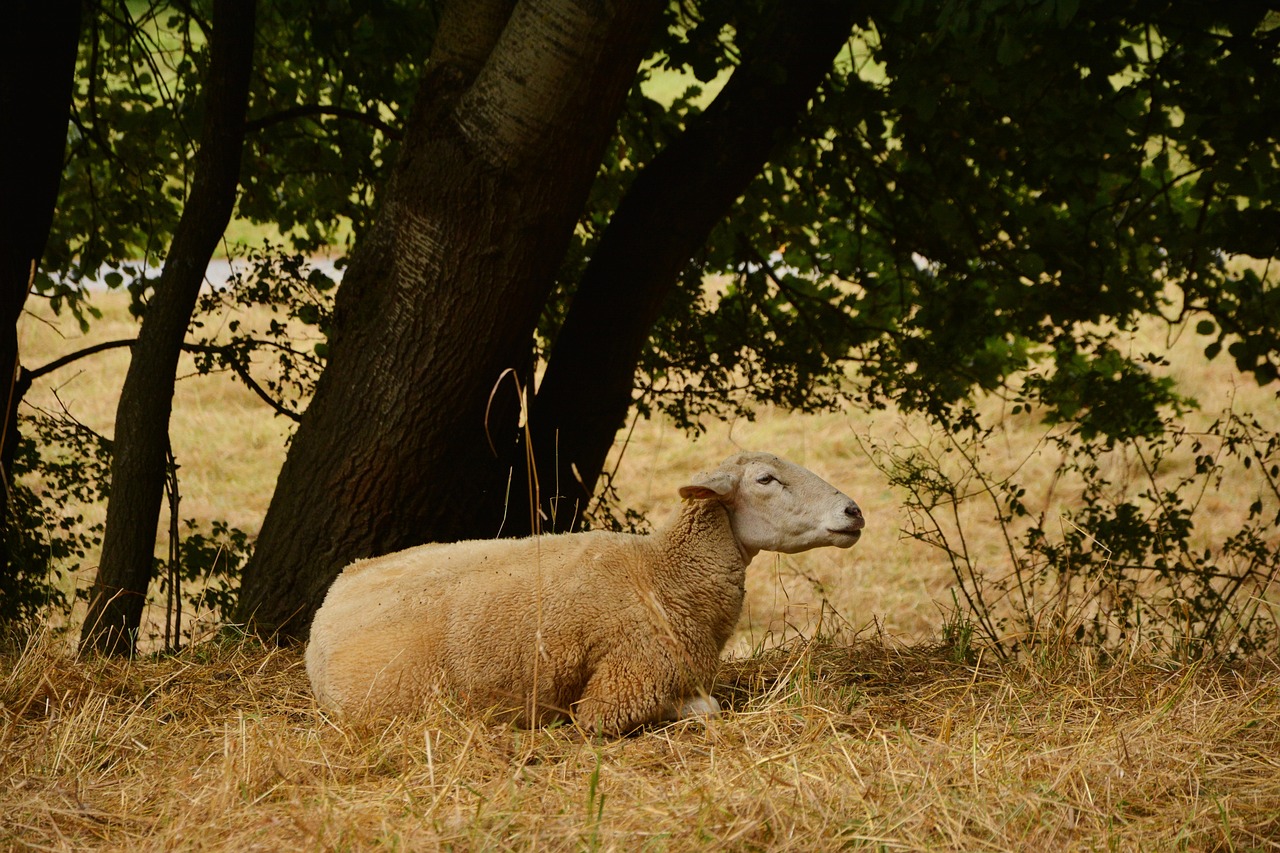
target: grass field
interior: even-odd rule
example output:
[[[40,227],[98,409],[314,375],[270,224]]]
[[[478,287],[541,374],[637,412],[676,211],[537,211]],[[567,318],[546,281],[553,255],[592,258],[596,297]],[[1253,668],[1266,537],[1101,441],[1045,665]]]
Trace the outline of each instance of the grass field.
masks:
[[[125,662],[73,659],[39,641],[15,659],[0,688],[4,725],[0,738],[0,843],[15,849],[210,850],[427,849],[752,850],[1268,850],[1280,845],[1280,680],[1273,660],[1246,666],[1173,668],[1143,658],[1102,664],[1066,649],[1012,665],[956,661],[944,648],[899,645],[872,637],[857,641],[799,643],[726,665],[716,692],[731,711],[706,723],[686,722],[612,741],[595,741],[568,727],[526,732],[465,717],[451,707],[431,707],[421,717],[373,726],[350,723],[319,712],[310,698],[299,654],[232,642],[197,646],[173,658]]]
[[[763,554],[749,568],[747,605],[716,692],[730,712],[708,722],[686,722],[603,743],[567,727],[529,732],[470,718],[448,705],[384,725],[357,724],[319,711],[310,698],[299,652],[225,639],[196,643],[178,655],[122,661],[76,660],[51,630],[0,656],[0,846],[16,849],[564,849],[1263,850],[1280,848],[1280,670],[1275,659],[1181,665],[1135,643],[1127,656],[1105,661],[1065,643],[1004,663],[980,648],[938,642],[945,622],[963,639],[965,626],[950,610],[950,570],[942,555],[901,534],[913,522],[864,449],[928,441],[922,424],[895,413],[852,410],[807,418],[762,409],[756,420],[714,425],[696,443],[661,421],[638,424],[628,444],[614,449],[620,499],[659,522],[674,508],[681,479],[740,448],[767,449],[810,467],[863,504],[870,526],[855,549],[787,557]],[[171,432],[183,479],[183,517],[226,520],[252,531],[259,524],[283,456],[284,423],[226,376],[180,381]],[[1275,395],[1237,378],[1227,363],[1202,363],[1192,334],[1169,340],[1154,332],[1132,345],[1168,349],[1183,385],[1204,404],[1188,421],[1208,421],[1227,403],[1276,422]],[[63,370],[27,398],[46,409],[62,405],[92,427],[109,433],[127,353],[116,351]],[[1033,486],[1028,501],[1050,512],[1069,512],[1073,495],[1036,482],[1055,462],[1040,440],[1045,428],[1023,417],[987,448],[992,464],[1015,470]],[[130,336],[133,330],[119,303],[103,297],[104,318],[83,341],[70,323],[28,316],[20,332],[24,364],[35,366],[93,341]],[[1201,501],[1197,529],[1208,542],[1231,534],[1254,492],[1248,482],[1226,481]],[[973,548],[998,567],[1000,536],[980,501],[965,509]]]

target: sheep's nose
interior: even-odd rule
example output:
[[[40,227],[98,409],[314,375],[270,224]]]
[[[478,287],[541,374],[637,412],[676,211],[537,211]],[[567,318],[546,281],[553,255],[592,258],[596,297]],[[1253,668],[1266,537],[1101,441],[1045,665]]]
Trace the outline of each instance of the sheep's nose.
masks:
[[[844,514],[852,519],[859,520],[863,520],[863,513],[856,503],[849,502],[844,509]]]

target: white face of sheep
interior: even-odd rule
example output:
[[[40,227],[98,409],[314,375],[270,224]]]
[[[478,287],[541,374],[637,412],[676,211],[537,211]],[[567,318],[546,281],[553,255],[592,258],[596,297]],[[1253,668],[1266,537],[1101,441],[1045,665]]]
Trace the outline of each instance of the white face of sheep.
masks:
[[[859,540],[866,519],[855,502],[807,469],[769,454],[743,453],[729,458],[714,471],[700,474],[679,490],[683,498],[721,501],[729,511],[733,531],[748,561],[760,550],[795,553],[822,546],[850,547]]]

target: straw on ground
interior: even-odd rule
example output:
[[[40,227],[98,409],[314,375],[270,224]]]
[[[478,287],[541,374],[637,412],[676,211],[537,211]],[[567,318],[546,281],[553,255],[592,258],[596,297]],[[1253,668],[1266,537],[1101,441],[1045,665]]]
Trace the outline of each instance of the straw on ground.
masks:
[[[1033,850],[1273,849],[1280,844],[1280,671],[1275,662],[1178,668],[1140,656],[1104,664],[1079,651],[1049,650],[1014,664],[997,665],[986,654],[959,661],[955,649],[931,646],[900,647],[877,637],[800,642],[726,665],[717,694],[730,712],[706,723],[685,721],[623,739],[596,741],[569,727],[530,731],[465,717],[445,702],[417,717],[372,725],[346,722],[318,710],[309,696],[299,653],[236,640],[202,644],[165,660],[75,662],[47,638],[4,656],[0,701],[0,844],[18,849],[435,849],[796,849]]]

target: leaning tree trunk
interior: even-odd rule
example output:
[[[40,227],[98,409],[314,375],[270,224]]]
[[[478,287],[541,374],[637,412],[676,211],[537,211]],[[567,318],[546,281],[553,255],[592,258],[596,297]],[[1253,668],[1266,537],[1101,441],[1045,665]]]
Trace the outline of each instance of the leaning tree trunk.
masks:
[[[771,19],[713,103],[637,177],[598,243],[549,356],[530,416],[547,526],[567,530],[582,517],[614,439],[631,406],[638,360],[664,303],[683,270],[794,125],[849,37],[860,4],[837,0],[775,2]]]
[[[567,0],[525,0],[514,5],[458,2],[447,8],[375,226],[355,252],[339,293],[330,360],[291,446],[242,585],[240,616],[266,635],[303,636],[325,589],[349,561],[427,541],[495,536],[506,513],[529,512],[524,484],[512,483],[493,450],[514,442],[514,386],[504,375],[528,383],[533,330],[662,5],[659,0],[614,4]]]
[[[204,87],[204,114],[191,188],[134,349],[116,412],[111,488],[101,559],[82,632],[81,647],[107,653],[132,654],[152,573],[157,525],[165,475],[168,432],[177,361],[210,258],[230,219],[238,185],[254,45],[255,0],[214,0],[208,78]]]
[[[16,327],[27,297],[31,273],[44,252],[53,217],[62,170],[73,87],[80,20],[80,0],[23,0],[4,12],[4,36],[0,40],[0,116],[5,117],[7,154],[0,160],[0,417],[4,418],[0,428],[0,589],[11,570],[10,544],[5,537],[14,449],[17,442],[16,409],[25,389],[18,385],[19,358]]]

